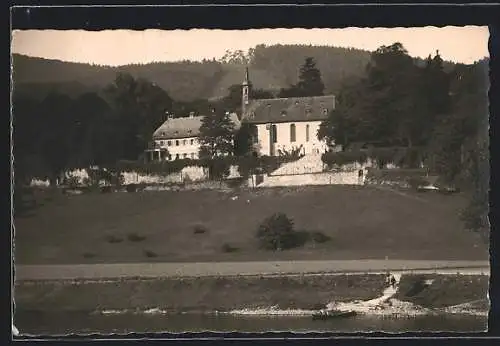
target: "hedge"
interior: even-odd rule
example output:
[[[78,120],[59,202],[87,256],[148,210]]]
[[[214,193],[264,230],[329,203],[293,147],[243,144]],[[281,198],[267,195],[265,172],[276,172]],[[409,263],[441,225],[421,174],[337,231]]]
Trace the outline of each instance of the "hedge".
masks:
[[[250,175],[258,172],[269,173],[277,169],[281,164],[296,160],[294,157],[285,157],[263,156],[259,157],[251,156],[228,156],[215,159],[181,159],[172,161],[154,162],[150,162],[146,163],[138,161],[120,161],[111,169],[116,172],[135,172],[147,174],[167,175],[180,172],[183,168],[191,166],[202,167],[207,168],[212,167],[215,161],[220,164],[228,167],[232,165],[238,166],[239,173],[244,177],[248,177]]]
[[[357,162],[359,163],[363,163],[370,159],[374,160],[381,166],[387,163],[393,163],[399,166],[416,167],[422,158],[421,149],[419,148],[395,147],[386,147],[384,148],[371,148],[367,150],[358,150],[335,152],[328,152],[322,155],[322,161],[330,167],[336,165],[340,166]]]

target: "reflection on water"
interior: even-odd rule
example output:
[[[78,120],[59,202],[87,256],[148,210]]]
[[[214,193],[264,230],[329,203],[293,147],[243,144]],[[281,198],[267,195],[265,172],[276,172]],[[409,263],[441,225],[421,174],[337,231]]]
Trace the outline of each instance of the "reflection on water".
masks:
[[[205,331],[222,332],[263,332],[267,331],[320,332],[348,332],[379,331],[392,332],[419,331],[436,332],[440,331],[457,332],[481,332],[487,330],[487,317],[449,315],[445,316],[422,316],[404,319],[358,316],[353,318],[321,321],[314,321],[309,317],[290,317],[222,316],[189,314],[181,315],[137,315],[129,314],[104,316],[81,313],[50,314],[27,312],[16,312],[15,323],[21,334],[54,335],[99,333],[104,334],[125,334],[135,332],[139,333],[170,332],[176,333],[183,332],[201,332]]]

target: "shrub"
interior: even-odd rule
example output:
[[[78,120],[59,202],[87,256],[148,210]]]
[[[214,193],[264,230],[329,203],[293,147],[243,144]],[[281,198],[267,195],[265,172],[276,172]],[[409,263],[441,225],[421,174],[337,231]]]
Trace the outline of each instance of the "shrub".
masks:
[[[137,184],[129,184],[127,185],[126,186],[126,191],[129,192],[136,192],[138,188]]]
[[[410,281],[406,283],[406,289],[403,293],[405,297],[413,297],[417,295],[427,288],[427,286],[425,283],[425,277],[420,275],[415,277],[407,279]]]
[[[256,235],[262,248],[269,250],[279,250],[286,249],[290,243],[294,225],[292,220],[283,213],[276,213],[265,219],[259,226]]]
[[[318,243],[323,243],[327,242],[331,240],[331,237],[330,237],[326,235],[321,232],[315,231],[317,232],[312,232],[310,235],[310,239],[315,242]]]
[[[102,187],[101,188],[101,192],[104,193],[111,193],[113,191],[111,186],[104,186]]]
[[[135,233],[132,233],[127,236],[127,238],[128,240],[134,242],[140,242],[146,239],[146,237],[144,236],[139,235]]]
[[[281,162],[284,162],[295,161],[301,158],[303,155],[301,154],[303,149],[303,145],[298,146],[300,147],[295,147],[290,150],[283,149],[279,149],[278,151],[278,155],[280,159]]]
[[[188,174],[184,174],[183,176],[182,183],[185,184],[189,184],[193,182],[193,181],[189,175]]]
[[[123,241],[123,239],[115,236],[113,235],[109,235],[107,236],[106,237],[106,241],[109,243],[119,243]]]
[[[354,151],[332,152],[323,153],[322,160],[329,168],[335,165],[340,166],[357,162],[362,163],[367,161],[368,157],[366,152],[361,150]]]
[[[226,243],[224,243],[221,248],[222,252],[226,253],[230,253],[235,252],[239,250],[239,248],[231,246],[230,244]]]
[[[193,233],[196,234],[203,234],[208,232],[208,228],[203,225],[195,225],[193,228]]]
[[[155,252],[148,250],[144,250],[143,252],[145,256],[149,258],[153,258],[158,256]]]
[[[65,179],[65,181],[66,185],[70,188],[75,188],[79,186],[79,178],[76,176],[71,175]]]
[[[226,182],[229,188],[233,188],[233,189],[241,187],[245,182],[247,180],[244,178],[231,178],[233,179],[228,179]]]
[[[309,232],[305,231],[292,231],[285,239],[284,248],[288,249],[293,248],[300,247],[304,245],[310,240],[310,236]]]

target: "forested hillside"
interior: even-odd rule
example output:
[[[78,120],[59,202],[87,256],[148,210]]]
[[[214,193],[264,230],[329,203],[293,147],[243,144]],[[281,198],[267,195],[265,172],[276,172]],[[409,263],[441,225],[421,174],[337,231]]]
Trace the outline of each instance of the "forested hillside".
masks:
[[[274,91],[284,88],[296,83],[299,68],[307,55],[314,58],[322,72],[327,94],[338,91],[342,78],[361,75],[369,59],[369,52],[354,49],[298,45],[282,45],[268,46],[260,45],[246,53],[240,52],[235,53],[229,58],[225,57],[219,60],[205,60],[201,62],[184,61],[180,62],[159,62],[141,65],[130,65],[118,67],[109,67],[29,57],[20,55],[13,55],[14,82],[20,93],[28,92],[43,98],[50,90],[67,91],[71,96],[91,90],[97,90],[113,81],[117,72],[123,72],[152,81],[169,93],[173,99],[181,101],[191,101],[197,99],[207,99],[225,97],[229,87],[242,81],[244,69],[247,63],[250,67],[251,81],[256,88]]]

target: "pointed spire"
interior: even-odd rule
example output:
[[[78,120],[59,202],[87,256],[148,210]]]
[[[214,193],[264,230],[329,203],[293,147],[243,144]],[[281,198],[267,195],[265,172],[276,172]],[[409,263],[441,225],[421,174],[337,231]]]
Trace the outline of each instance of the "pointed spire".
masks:
[[[249,83],[249,74],[248,67],[246,67],[245,70],[245,75],[243,84],[246,85],[250,84]]]

